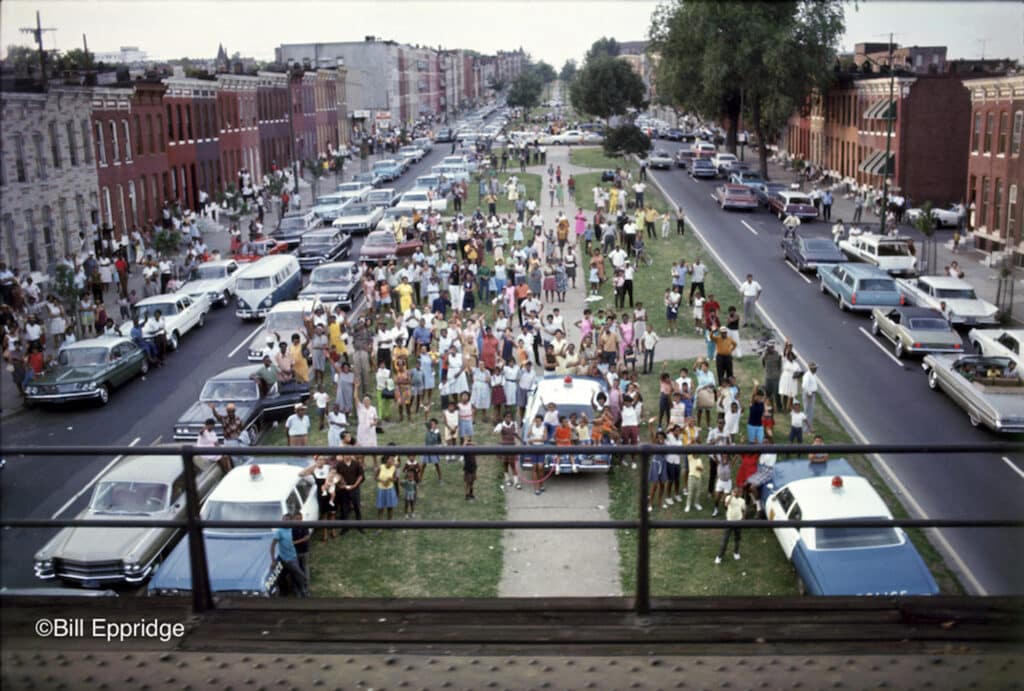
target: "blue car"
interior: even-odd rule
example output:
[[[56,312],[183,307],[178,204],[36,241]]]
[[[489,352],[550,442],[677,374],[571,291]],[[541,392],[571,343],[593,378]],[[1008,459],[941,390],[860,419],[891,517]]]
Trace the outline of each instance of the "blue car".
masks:
[[[254,520],[279,521],[285,513],[301,512],[304,520],[317,520],[319,516],[317,495],[312,477],[299,475],[301,469],[311,464],[309,459],[263,457],[232,469],[210,495],[200,511],[204,520]],[[204,538],[211,588],[215,595],[270,597],[278,593],[278,581],[282,568],[279,561],[271,562],[270,555],[273,533],[272,529],[234,528],[205,528]],[[156,571],[148,586],[148,595],[188,595],[192,591],[188,537],[180,541]]]
[[[373,164],[372,172],[382,180],[390,182],[399,178],[405,170],[400,161],[388,159],[377,162]]]
[[[905,532],[898,527],[808,527],[774,529],[775,536],[797,573],[799,590],[804,594],[834,596],[851,595],[870,596],[937,595],[939,588],[928,568]],[[822,463],[812,463],[807,460],[781,461],[774,466],[773,475],[766,488],[771,494],[764,503],[768,520],[818,520],[852,518],[892,519],[892,515],[874,488],[844,459],[835,459]]]
[[[895,280],[886,271],[870,265],[853,263],[819,265],[817,269],[820,291],[837,299],[840,310],[862,311],[869,312],[876,307],[891,307],[905,304],[905,297],[899,289]]]

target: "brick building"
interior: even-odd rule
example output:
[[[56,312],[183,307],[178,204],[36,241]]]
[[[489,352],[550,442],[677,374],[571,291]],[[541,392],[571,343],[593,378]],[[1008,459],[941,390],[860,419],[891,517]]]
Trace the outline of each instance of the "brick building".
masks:
[[[178,200],[184,208],[196,208],[200,188],[212,195],[225,189],[225,172],[221,165],[219,141],[221,122],[218,110],[218,85],[216,81],[173,77],[164,81],[167,87],[164,100],[168,139],[167,145],[168,169],[165,173],[165,198],[172,200]]]
[[[314,124],[316,132],[316,153],[325,153],[332,149],[337,148],[339,139],[338,128],[337,74],[335,70],[319,69],[314,73]]]
[[[1021,154],[1024,119],[1024,74],[1001,77],[987,77],[963,81],[971,102],[970,137],[965,146],[968,156],[965,198],[974,205],[970,222],[974,229],[976,245],[983,250],[1012,252],[1017,265],[1024,265],[1024,245],[1022,241],[1020,196],[1024,190],[1024,167]]]
[[[896,69],[917,74],[937,74],[947,71],[947,46],[900,46],[896,44],[893,49],[892,62]],[[865,62],[869,64],[871,71],[878,72],[889,65],[889,43],[859,43],[855,45],[854,62],[858,69],[863,69]]]
[[[252,173],[261,170],[260,139],[257,100],[259,77],[218,73],[217,80],[218,147],[220,165],[226,185],[238,186],[238,173],[243,167]],[[215,188],[206,187],[208,193]]]
[[[275,163],[279,167],[286,167],[290,161],[289,95],[289,77],[287,73],[259,72],[257,76],[257,111],[260,155],[258,159],[261,165],[259,174],[268,174]]]
[[[55,88],[46,93],[0,93],[0,110],[3,124],[0,141],[0,261],[25,271],[45,272],[63,255],[79,251],[78,233],[85,232],[87,241],[96,239],[91,230],[99,220],[97,170],[94,155],[91,114],[92,95],[90,90],[78,88]]]

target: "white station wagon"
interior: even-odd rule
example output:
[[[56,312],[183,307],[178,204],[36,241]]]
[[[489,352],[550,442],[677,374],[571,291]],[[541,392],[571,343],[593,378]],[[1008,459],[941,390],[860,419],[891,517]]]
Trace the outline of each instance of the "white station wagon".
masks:
[[[998,307],[978,297],[971,285],[962,279],[945,276],[924,276],[916,279],[902,279],[897,281],[898,287],[908,300],[917,306],[935,309],[945,313],[953,324],[973,325],[978,324],[998,324]]]
[[[181,292],[171,294],[159,295],[144,299],[136,303],[132,310],[133,318],[138,318],[142,324],[159,310],[164,321],[168,348],[175,351],[178,347],[180,338],[195,327],[205,326],[206,317],[211,308],[209,297],[205,295],[193,297]],[[127,321],[118,326],[118,333],[123,336],[129,336],[133,325],[132,321]]]

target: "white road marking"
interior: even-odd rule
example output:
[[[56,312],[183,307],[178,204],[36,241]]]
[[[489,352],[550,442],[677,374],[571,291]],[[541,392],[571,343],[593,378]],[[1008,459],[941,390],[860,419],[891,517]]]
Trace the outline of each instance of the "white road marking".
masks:
[[[150,445],[155,446],[159,444],[162,439],[163,434],[159,435],[158,435]]]
[[[862,327],[858,327],[858,329],[862,334],[868,338],[870,342],[882,351],[887,357],[898,365],[902,369],[903,367],[903,363],[891,353],[868,331]]]
[[[102,476],[115,464],[124,457],[122,455],[118,455],[111,460],[103,469],[100,473],[99,473],[51,516],[51,519],[55,519],[61,514],[94,485],[98,480]],[[134,447],[142,438],[137,436],[129,445]]]
[[[757,231],[750,225],[745,221],[741,221],[742,224],[752,233],[756,236],[758,236],[759,235]]]
[[[1018,475],[1024,478],[1024,470],[1022,470],[1014,463],[1010,459],[1006,457],[1002,457],[1002,460],[1009,465],[1011,469],[1015,471]]]
[[[235,354],[249,343],[255,336],[258,332],[264,328],[264,324],[260,324],[237,346],[229,353],[228,358],[232,358]]]
[[[709,197],[717,203],[718,199],[713,193],[709,193]]]
[[[939,529],[924,529],[939,542],[941,548],[953,561],[976,595],[987,596],[988,592],[980,583]],[[868,439],[841,405],[823,379],[819,375],[819,388],[830,407],[841,419],[844,426],[856,439],[857,443],[864,444],[870,443]],[[912,512],[925,519],[930,518],[899,479],[886,461],[877,452],[868,455],[882,470],[894,487],[907,500]],[[691,218],[687,218],[691,227],[701,240],[707,250],[723,268],[737,287],[742,283],[739,279],[710,244]],[[756,303],[756,309],[766,321],[780,336],[784,336],[783,332],[769,315],[760,302]],[[655,178],[655,182],[665,198],[672,198]],[[797,357],[806,369],[807,361],[796,352]]]
[[[795,272],[805,283],[810,284],[813,282],[803,273],[799,271],[788,259],[784,260],[785,265]]]

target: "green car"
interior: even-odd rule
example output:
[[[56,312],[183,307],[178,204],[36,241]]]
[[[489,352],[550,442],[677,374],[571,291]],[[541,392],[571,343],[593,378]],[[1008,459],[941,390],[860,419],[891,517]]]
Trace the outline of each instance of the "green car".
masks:
[[[82,399],[98,399],[102,405],[108,402],[112,389],[125,383],[134,377],[148,373],[149,363],[144,351],[129,338],[118,336],[103,336],[76,342],[61,349],[56,360],[41,374],[34,377],[25,388],[25,398],[28,403],[59,403]]]

